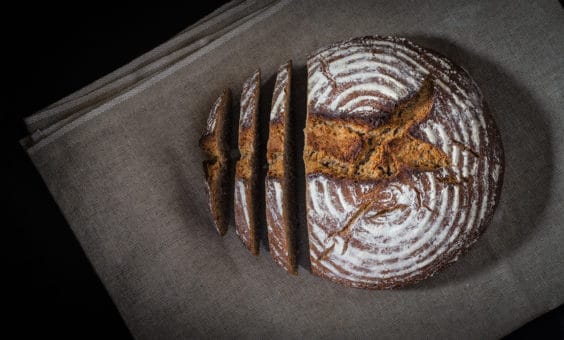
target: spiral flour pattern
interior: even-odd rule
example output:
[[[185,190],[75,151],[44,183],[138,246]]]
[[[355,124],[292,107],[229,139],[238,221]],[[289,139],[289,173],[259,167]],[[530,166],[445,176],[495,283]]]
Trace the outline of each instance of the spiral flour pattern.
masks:
[[[457,258],[463,251],[475,242],[491,218],[499,195],[503,173],[503,155],[500,139],[494,123],[486,109],[479,89],[466,72],[445,58],[403,39],[388,37],[365,37],[345,41],[320,50],[308,58],[308,125],[312,117],[323,117],[344,122],[375,117],[385,117],[398,105],[419,92],[425,81],[430,81],[433,89],[432,108],[425,119],[410,128],[411,135],[441,150],[448,158],[448,166],[430,170],[408,169],[393,177],[374,181],[359,181],[352,178],[338,178],[328,173],[306,172],[307,215],[312,268],[314,273],[337,282],[356,287],[382,289],[405,285],[426,278]]]

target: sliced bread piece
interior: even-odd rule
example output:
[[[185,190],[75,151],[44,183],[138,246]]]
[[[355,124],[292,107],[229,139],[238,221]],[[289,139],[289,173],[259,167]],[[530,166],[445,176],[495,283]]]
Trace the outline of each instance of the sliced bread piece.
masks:
[[[279,68],[274,88],[269,127],[269,138],[267,146],[267,156],[268,170],[265,182],[265,192],[267,227],[270,253],[277,264],[292,274],[297,274],[297,270],[294,229],[295,230],[297,210],[296,204],[294,179],[296,166],[295,162],[293,130],[293,121],[290,111],[290,100],[292,64],[291,59]]]
[[[234,208],[235,216],[236,232],[243,243],[249,250],[252,254],[257,255],[259,251],[259,245],[257,231],[257,227],[259,219],[257,208],[258,190],[258,176],[260,169],[258,150],[260,141],[259,124],[259,101],[261,77],[260,71],[258,68],[251,77],[244,82],[242,90],[240,108],[239,134],[238,138],[239,144],[240,158],[237,163],[235,177],[235,204]]]
[[[209,207],[217,230],[222,237],[227,232],[230,216],[230,210],[231,194],[233,186],[233,163],[229,157],[230,149],[232,117],[231,108],[231,91],[226,87],[220,97],[216,100],[211,109],[207,122],[205,130],[199,141],[200,148],[204,151],[207,159],[203,163]]]

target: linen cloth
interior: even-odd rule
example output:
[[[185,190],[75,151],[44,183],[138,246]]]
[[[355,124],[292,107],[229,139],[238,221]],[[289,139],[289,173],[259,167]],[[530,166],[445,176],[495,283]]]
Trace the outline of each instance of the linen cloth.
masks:
[[[498,338],[564,302],[564,40],[564,11],[557,1],[504,0],[500,1],[284,1],[235,2],[227,4],[159,47],[118,70],[26,119],[31,136],[22,142],[133,335],[138,338],[183,338],[188,336],[374,338]],[[403,36],[446,55],[467,70],[481,88],[501,132],[506,158],[505,180],[500,203],[487,231],[471,250],[448,269],[412,287],[389,291],[370,291],[348,288],[317,278],[301,267],[297,278],[279,269],[263,248],[259,257],[250,256],[231,229],[223,239],[215,233],[206,204],[198,139],[204,127],[211,104],[226,85],[239,94],[242,83],[256,67],[262,68],[264,83],[271,82],[279,65],[291,58],[303,86],[292,90],[305,92],[305,55],[327,44],[351,37],[374,34]],[[306,106],[303,94],[294,107]]]

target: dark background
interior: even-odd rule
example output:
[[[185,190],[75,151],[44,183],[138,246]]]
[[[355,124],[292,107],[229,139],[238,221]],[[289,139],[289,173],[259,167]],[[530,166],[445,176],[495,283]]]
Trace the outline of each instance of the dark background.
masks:
[[[227,1],[207,1],[197,5],[186,3],[173,5],[120,5],[75,4],[69,6],[20,4],[18,8],[4,9],[2,15],[2,55],[8,59],[4,64],[3,84],[9,88],[4,92],[1,118],[2,136],[7,162],[1,167],[8,172],[4,177],[8,193],[4,221],[11,221],[4,225],[3,249],[9,249],[6,256],[13,272],[6,281],[12,286],[6,291],[10,304],[8,326],[14,329],[21,338],[33,335],[80,338],[131,338],[122,319],[37,172],[18,143],[26,134],[23,118],[107,74],[160,44]],[[562,306],[529,323],[509,336],[510,339],[538,337],[541,333],[546,338],[564,339],[564,309]]]

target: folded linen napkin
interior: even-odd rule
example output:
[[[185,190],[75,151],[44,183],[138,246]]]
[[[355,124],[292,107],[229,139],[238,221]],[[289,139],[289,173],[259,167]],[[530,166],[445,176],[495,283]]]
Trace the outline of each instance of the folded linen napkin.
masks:
[[[318,337],[497,338],[564,302],[564,133],[564,97],[562,93],[564,65],[564,13],[556,1],[479,1],[464,3],[442,0],[432,2],[340,1],[238,1],[225,6],[152,51],[111,74],[26,119],[31,136],[22,142],[135,338],[179,338],[189,336]],[[302,268],[296,278],[279,269],[266,251],[257,258],[249,255],[231,230],[223,239],[217,236],[206,208],[198,140],[212,102],[225,85],[238,94],[244,79],[258,66],[268,80],[283,61],[293,58],[297,77],[304,77],[305,54],[329,43],[351,37],[373,34],[404,36],[444,54],[466,68],[480,86],[502,133],[506,156],[506,172],[501,201],[491,226],[472,250],[444,272],[413,287],[391,291],[366,291],[339,286],[317,278]]]

